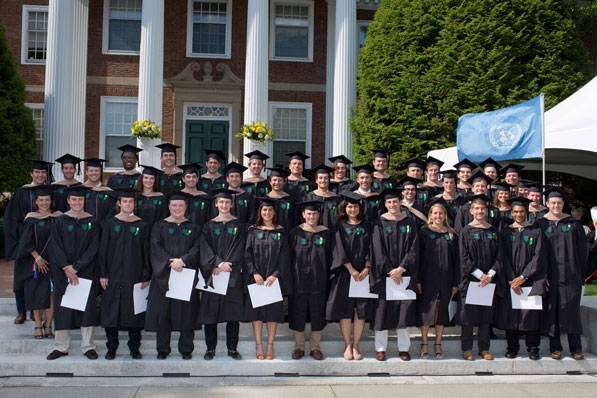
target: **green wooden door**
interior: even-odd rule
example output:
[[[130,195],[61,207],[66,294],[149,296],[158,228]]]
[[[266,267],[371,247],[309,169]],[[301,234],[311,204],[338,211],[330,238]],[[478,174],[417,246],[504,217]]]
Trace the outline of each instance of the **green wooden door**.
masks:
[[[227,156],[229,152],[228,148],[229,128],[229,121],[190,120],[186,122],[186,140],[185,163],[196,162],[204,166],[206,159],[204,149],[214,149],[221,150]],[[223,162],[222,165],[223,166],[228,162]]]

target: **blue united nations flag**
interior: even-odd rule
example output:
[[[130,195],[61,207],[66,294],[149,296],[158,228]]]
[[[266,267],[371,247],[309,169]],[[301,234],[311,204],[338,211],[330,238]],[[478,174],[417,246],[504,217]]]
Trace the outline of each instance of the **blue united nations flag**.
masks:
[[[482,161],[489,157],[497,161],[533,158],[540,158],[542,154],[542,131],[543,93],[531,100],[503,109],[477,114],[465,114],[459,118],[457,133],[457,149],[459,161],[466,158],[474,162]]]

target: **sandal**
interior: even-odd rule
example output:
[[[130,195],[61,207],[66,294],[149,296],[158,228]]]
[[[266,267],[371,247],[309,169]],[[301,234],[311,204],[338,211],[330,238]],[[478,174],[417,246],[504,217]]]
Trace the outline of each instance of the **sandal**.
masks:
[[[421,346],[421,350],[420,357],[424,359],[428,359],[429,357],[428,348],[427,350],[428,344],[425,343],[424,345],[422,342]],[[424,347],[426,348],[423,348]]]
[[[44,337],[43,332],[40,332],[40,334],[37,334],[38,329],[40,331],[44,330],[43,329],[43,327],[39,326],[41,327],[34,327],[35,332],[34,333],[34,338],[37,339],[43,339]]]
[[[352,360],[353,358],[353,352],[352,347],[353,346],[350,345],[346,346],[345,351],[343,356],[345,360]]]
[[[263,351],[262,344],[257,344],[256,342],[256,359],[260,360],[264,360],[265,358],[265,354],[264,356]]]
[[[55,337],[52,331],[52,326],[50,325],[46,326],[44,323],[43,327],[44,331],[44,337],[47,338],[53,338]],[[49,333],[46,333],[46,329],[47,331],[49,328]]]
[[[439,344],[434,344],[435,354],[436,358],[439,359],[444,359],[444,354],[441,348],[441,343]],[[439,350],[436,348],[439,347]]]
[[[273,360],[274,358],[274,344],[272,343],[268,343],[267,346],[267,353],[265,358],[268,360]]]

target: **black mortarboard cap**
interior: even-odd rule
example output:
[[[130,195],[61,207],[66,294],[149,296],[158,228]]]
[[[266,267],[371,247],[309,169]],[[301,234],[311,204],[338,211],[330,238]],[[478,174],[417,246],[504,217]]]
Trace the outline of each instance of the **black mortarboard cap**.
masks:
[[[32,169],[39,170],[43,170],[47,171],[51,168],[54,163],[41,160],[32,160]]]
[[[231,173],[239,173],[242,175],[243,172],[247,170],[247,167],[235,162],[230,162],[227,166],[222,169],[222,174],[227,175]]]
[[[401,167],[407,169],[412,167],[416,167],[422,169],[426,168],[425,167],[425,162],[422,160],[417,158],[413,158],[405,161],[401,163]]]
[[[450,178],[457,179],[457,175],[458,171],[453,169],[451,169],[442,172],[442,179],[445,178]]]
[[[499,182],[497,183],[492,183],[492,188],[493,188],[497,191],[510,191],[514,186],[511,185],[505,182]]]
[[[289,176],[289,172],[283,168],[281,167],[274,167],[272,168],[268,168],[266,169],[270,171],[270,174],[269,175],[273,177],[281,177],[285,179]]]
[[[374,158],[388,158],[388,153],[387,149],[373,149],[370,151],[374,153]]]
[[[426,160],[426,167],[433,164],[437,165],[441,168],[444,164],[444,162],[434,157],[430,156],[428,156]]]
[[[324,202],[320,201],[302,201],[304,202],[299,202],[296,204],[300,207],[301,211],[307,210],[314,211],[320,211],[322,203]]]
[[[33,194],[36,196],[52,196],[54,192],[54,189],[58,187],[54,185],[50,186],[51,185],[38,185],[33,187],[32,188]],[[63,187],[62,185],[59,187]]]
[[[116,190],[116,191],[118,198],[135,198],[137,192],[134,188],[130,188],[126,187],[124,188],[120,188]]]
[[[129,144],[127,144],[116,148],[121,151],[122,151],[123,154],[128,152],[136,154],[144,150],[142,149]]]
[[[168,203],[173,200],[183,200],[187,203],[192,196],[189,194],[185,192],[183,192],[179,190],[172,190],[166,194],[167,199]]]
[[[331,167],[322,164],[310,170],[312,178],[313,177],[314,177],[318,174],[329,174],[335,171],[334,170],[332,167]]]
[[[566,201],[568,197],[566,193],[562,188],[553,186],[547,189],[543,192],[543,196],[544,194],[546,200],[552,198],[556,197],[560,197]]]
[[[81,159],[75,156],[68,153],[64,155],[55,160],[57,162],[63,164],[69,164],[78,165],[81,161]]]
[[[168,153],[168,152],[172,153],[176,153],[176,150],[181,147],[180,146],[166,142],[158,145],[155,145],[156,148],[160,148],[162,153]]]
[[[479,164],[479,166],[483,169],[485,169],[487,167],[493,167],[497,169],[495,170],[500,170],[502,166],[496,161],[490,157],[489,157]]]
[[[366,173],[371,175],[375,172],[375,168],[372,165],[368,164],[363,164],[365,165],[361,165],[353,167],[353,171],[354,170],[358,173],[356,174],[362,173]]]
[[[253,151],[245,154],[243,155],[249,159],[259,159],[263,161],[264,162],[271,157],[268,156],[268,155],[258,150],[255,150]]]
[[[493,181],[493,179],[485,174],[484,172],[480,171],[478,171],[469,178],[468,181],[470,184],[474,184],[475,180],[481,179],[485,181],[488,185],[492,183]]]
[[[486,204],[487,205],[489,205],[490,201],[490,199],[487,195],[481,194],[477,194],[479,195],[474,195],[463,197],[462,203],[472,202],[473,201],[479,199],[483,200]]]
[[[393,188],[388,188],[390,189],[386,189],[378,195],[384,199],[382,200],[386,200],[390,199],[395,198],[401,199],[401,194],[402,190],[401,189]]]
[[[413,186],[414,184],[415,188],[420,182],[421,184],[421,180],[419,179],[407,176],[404,177],[398,181],[398,185],[403,187],[408,186]]]
[[[233,196],[236,192],[227,188],[218,188],[213,191],[213,196],[212,196],[214,199],[219,198],[223,198],[232,200]]]
[[[459,170],[462,168],[467,168],[471,169],[471,171],[477,168],[478,167],[477,165],[466,158],[464,158],[464,159],[457,163],[453,165],[454,168],[458,170]]]
[[[218,160],[220,163],[224,160],[226,160],[226,156],[224,154],[221,150],[209,149],[204,149],[205,154],[207,159],[212,158]]]
[[[505,175],[505,174],[514,172],[519,173],[525,166],[520,165],[512,163],[509,164],[505,166],[500,170],[500,174]]]
[[[304,162],[305,160],[310,158],[311,157],[299,151],[294,151],[296,152],[291,152],[286,154],[286,156],[290,158],[290,160],[294,159],[298,159],[303,161]]]
[[[177,167],[183,170],[183,174],[186,172],[194,172],[198,174],[202,167],[201,165],[195,162],[191,162],[193,163],[190,163],[182,165],[177,165]]]
[[[528,187],[530,193],[531,192],[539,192],[539,193],[543,192],[543,185],[537,182],[536,182],[532,184],[526,182],[525,186]]]
[[[158,176],[158,175],[160,172],[160,170],[154,167],[145,165],[139,165],[144,168],[143,169],[142,174],[150,175],[154,176]]]
[[[102,168],[105,161],[104,159],[98,158],[87,158],[89,159],[84,159],[84,160],[87,164],[88,167],[98,167]]]
[[[353,164],[352,163],[352,161],[345,156],[343,155],[339,155],[337,156],[329,157],[328,160],[332,162],[334,164],[339,163],[343,163],[347,165]]]
[[[527,198],[521,197],[515,197],[507,199],[507,203],[511,206],[515,206],[516,205],[523,206],[527,208],[529,207],[529,203],[532,201]]]
[[[257,200],[258,206],[262,206],[275,207],[277,202],[275,198],[271,198],[266,196],[264,197],[256,197],[255,199]]]
[[[519,179],[518,182],[518,186],[522,188],[527,188],[529,189],[534,186],[540,185],[538,182],[530,180],[524,179]]]
[[[360,204],[360,200],[364,197],[352,191],[346,190],[344,190],[340,192],[340,196],[344,199],[343,200],[349,203],[356,204]]]
[[[67,194],[67,196],[84,197],[86,194],[86,190],[87,192],[90,188],[87,187],[83,185],[79,184],[80,185],[74,185],[66,188],[65,190]]]
[[[444,207],[448,215],[451,211],[450,207],[444,198],[440,196],[440,197],[435,198],[427,203],[424,210],[425,214],[428,214],[431,209],[434,205],[440,205]]]

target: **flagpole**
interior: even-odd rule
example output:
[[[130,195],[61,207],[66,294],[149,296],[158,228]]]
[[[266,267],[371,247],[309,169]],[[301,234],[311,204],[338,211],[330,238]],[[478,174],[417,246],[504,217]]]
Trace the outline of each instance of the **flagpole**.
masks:
[[[544,98],[544,93],[541,93],[540,96],[541,115],[542,121],[541,120],[542,127],[542,152],[541,150],[542,156],[542,185],[545,186],[546,184],[546,165],[545,142],[545,125]]]

